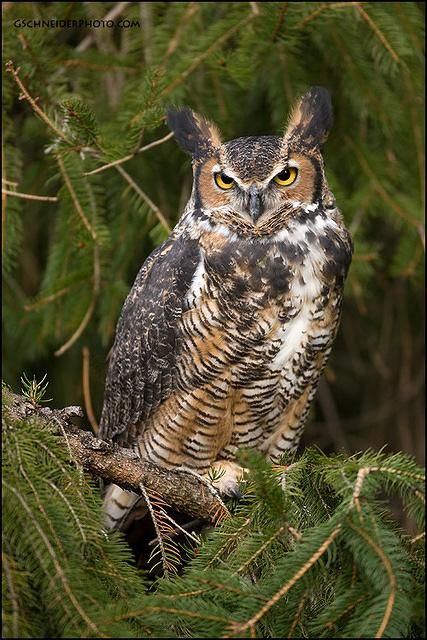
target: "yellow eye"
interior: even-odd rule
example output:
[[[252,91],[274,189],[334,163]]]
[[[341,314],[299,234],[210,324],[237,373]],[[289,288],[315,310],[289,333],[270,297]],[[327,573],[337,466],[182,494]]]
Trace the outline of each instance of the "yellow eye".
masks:
[[[230,177],[223,173],[216,173],[214,174],[215,184],[222,189],[227,190],[233,187],[234,183],[234,180]]]
[[[273,178],[274,182],[281,186],[288,186],[292,185],[295,181],[298,175],[298,170],[294,167],[288,167],[283,170],[279,173]]]

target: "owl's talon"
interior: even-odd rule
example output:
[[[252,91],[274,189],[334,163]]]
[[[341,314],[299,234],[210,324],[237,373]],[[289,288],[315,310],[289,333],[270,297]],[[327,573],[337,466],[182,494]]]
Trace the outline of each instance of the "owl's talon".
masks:
[[[243,479],[244,475],[247,470],[241,467],[236,463],[225,460],[218,460],[211,465],[210,474],[212,476],[216,479],[210,480],[212,485],[221,495],[237,499],[241,499],[242,495],[239,484]],[[217,472],[219,472],[218,477],[214,477]]]
[[[235,498],[233,499],[239,500],[242,498],[242,494],[240,489],[237,485],[236,487],[231,487],[228,491],[228,497]]]

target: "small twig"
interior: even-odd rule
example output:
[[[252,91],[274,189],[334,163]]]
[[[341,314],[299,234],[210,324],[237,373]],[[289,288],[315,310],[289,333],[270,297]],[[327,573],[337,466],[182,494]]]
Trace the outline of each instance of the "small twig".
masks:
[[[115,622],[123,620],[141,617],[150,613],[157,613],[161,614],[168,613],[176,614],[181,617],[183,616],[197,619],[218,621],[224,623],[229,623],[231,619],[218,616],[189,610],[189,611],[179,608],[173,608],[161,606],[146,606],[146,604],[142,610],[134,610],[114,617],[108,622]]]
[[[82,382],[83,390],[83,395],[86,413],[93,431],[97,436],[99,431],[99,426],[97,422],[94,414],[92,402],[91,398],[90,383],[90,352],[87,346],[84,346],[82,350],[83,360]]]
[[[249,2],[250,6],[254,15],[258,16],[260,12],[259,8],[257,4],[257,2]]]
[[[367,595],[368,594],[363,594],[363,595],[356,599],[355,601],[351,602],[349,606],[344,609],[337,617],[332,620],[327,622],[324,624],[324,628],[330,629],[334,627],[337,621],[344,616],[361,602],[366,599]]]
[[[5,246],[6,230],[6,208],[7,198],[5,194],[2,189],[2,257],[3,255]],[[2,183],[9,184],[13,185],[13,183],[8,182],[6,178],[5,168],[4,145],[2,145]]]
[[[321,13],[325,10],[330,10],[336,8],[352,7],[353,6],[357,7],[362,3],[358,2],[336,2],[332,3],[330,2],[323,4],[310,14],[307,16],[297,24],[297,28],[301,29],[303,27],[315,18]]]
[[[123,163],[131,159],[135,156],[135,153],[131,153],[126,156],[119,159],[111,162],[88,172],[85,172],[84,175],[87,176],[94,175],[103,171],[110,168]]]
[[[153,202],[149,197],[136,183],[133,179],[120,165],[116,165],[115,168],[130,185],[154,212],[160,222],[165,229],[170,233],[172,229],[160,209]]]
[[[57,416],[53,415],[52,420],[53,420],[57,423],[67,445],[68,450],[71,461],[77,462],[73,454],[69,439],[65,430],[65,428],[62,422]]]
[[[166,553],[159,525],[153,506],[146,490],[143,484],[140,482],[139,487],[140,491],[144,497],[146,505],[148,508],[154,526],[161,555],[164,574],[167,576],[169,575],[169,570],[170,564],[167,559]]]
[[[194,2],[189,2],[186,10],[181,20],[178,24],[174,34],[169,41],[167,50],[163,58],[162,64],[160,65],[159,70],[161,72],[165,70],[169,57],[173,54],[177,47],[183,31],[186,25],[191,21],[192,17],[196,14],[199,9],[198,3]]]
[[[54,352],[54,355],[58,357],[64,354],[78,339],[81,336],[90,320],[94,311],[100,287],[100,271],[99,248],[96,244],[93,248],[94,256],[93,295],[89,306],[85,315],[77,329],[65,344],[62,345],[58,350]]]
[[[299,603],[296,613],[288,634],[288,638],[294,638],[295,636],[295,632],[296,628],[301,616],[301,613],[306,602],[308,597],[308,593],[309,592],[305,591],[301,600]]]
[[[425,531],[419,534],[411,539],[410,542],[412,544],[413,544],[422,538],[425,537]]]
[[[359,3],[356,3],[356,9],[378,38],[390,54],[395,62],[398,64],[402,63],[397,54],[392,47],[383,34],[369,15],[360,5]]]
[[[279,18],[276,26],[273,33],[270,38],[270,42],[275,42],[279,34],[281,29],[287,12],[289,7],[289,3],[287,2],[282,2],[279,14]]]
[[[170,538],[173,535],[177,535],[179,531],[188,537],[195,542],[199,544],[199,540],[187,530],[192,523],[198,523],[202,521],[200,519],[196,519],[182,526],[177,523],[173,518],[164,512],[163,517],[171,522],[174,526],[174,530],[169,535]],[[156,542],[157,538],[155,538],[148,542],[148,546],[152,546]]]
[[[390,588],[390,592],[381,624],[376,633],[375,638],[381,638],[387,626],[394,606],[397,583],[390,560],[385,554],[381,547],[363,530],[353,524],[348,525],[361,536],[369,546],[371,546],[375,553],[377,554],[385,568],[389,579]]]
[[[165,142],[174,136],[173,131],[168,134],[160,139],[154,141],[142,147],[135,152],[97,168],[91,171],[83,173],[87,176],[93,175],[101,172],[105,170],[123,163],[135,157],[136,154],[140,153]]]
[[[45,483],[46,481],[55,493],[56,491],[65,503],[72,515],[77,525],[83,540],[86,544],[87,540],[86,535],[82,525],[74,509],[69,500],[66,496],[52,481],[45,477]]]
[[[130,74],[134,74],[138,72],[136,68],[113,63],[109,64],[100,64],[79,59],[72,58],[70,59],[66,59],[59,61],[59,64],[67,68],[74,67],[80,67],[84,69],[88,69],[93,70],[98,72],[109,71],[115,71],[115,70],[128,73]]]
[[[11,191],[6,189],[2,189],[2,194],[13,196],[29,200],[45,201],[58,202],[58,197],[41,196],[32,194],[23,193],[15,191]]]
[[[231,626],[231,632],[235,635],[236,633],[243,634],[247,629],[254,630],[257,623],[301,578],[319,559],[332,543],[341,530],[341,525],[338,525],[324,541],[303,566],[277,591],[273,595],[263,607],[247,621],[242,623],[233,623]],[[231,636],[222,636],[226,638]]]
[[[54,352],[54,356],[61,356],[75,343],[82,334],[90,320],[94,311],[99,292],[101,276],[99,253],[99,246],[94,243],[93,250],[93,294],[88,308],[78,328],[65,344],[61,346],[58,350]],[[57,155],[57,160],[61,173],[74,205],[84,225],[90,234],[94,242],[97,243],[97,235],[95,229],[93,229],[86,216],[82,208],[70,179],[68,175],[63,161],[60,155]]]
[[[71,286],[62,289],[44,298],[33,303],[24,305],[24,308],[27,312],[49,303],[64,295],[71,290]]]
[[[352,501],[359,513],[361,513],[360,504],[360,495],[365,478],[372,472],[383,472],[402,477],[412,478],[418,481],[425,482],[425,475],[419,474],[413,474],[384,466],[367,466],[359,469],[354,486],[352,497]],[[425,497],[420,493],[418,491],[420,500],[425,501]],[[415,495],[417,495],[417,491],[415,491]]]
[[[167,135],[146,145],[145,145],[137,150],[136,153],[140,153],[158,145],[162,144],[168,140],[173,137],[174,133],[170,131]]]
[[[120,15],[130,2],[119,2],[103,17],[103,21],[113,20]],[[93,43],[94,39],[93,33],[91,33],[82,40],[76,48],[76,52],[84,52]]]
[[[41,108],[37,105],[36,100],[29,93],[19,77],[20,66],[15,69],[13,63],[10,59],[6,64],[6,68],[7,72],[11,73],[14,79],[21,91],[21,97],[27,100],[30,104],[33,109],[39,116],[56,134],[58,136],[68,143],[68,141],[64,133],[58,128]]]
[[[254,562],[254,560],[260,556],[266,548],[268,548],[276,539],[279,536],[285,531],[286,527],[284,524],[273,533],[271,537],[264,542],[249,558],[233,572],[232,577],[240,573],[245,570],[248,566]]]
[[[151,44],[153,29],[152,8],[149,2],[140,2],[140,13],[142,24],[143,38],[143,42],[144,62],[147,67],[152,64],[152,53]]]
[[[20,473],[31,489],[33,493],[39,509],[44,518],[49,529],[60,551],[63,553],[64,549],[61,541],[58,537],[55,529],[43,504],[40,499],[40,496],[26,471],[21,454],[20,445],[15,432],[12,436],[14,443],[16,459],[16,463],[20,471]]]
[[[230,549],[231,545],[238,539],[241,532],[251,523],[251,519],[249,516],[240,527],[234,532],[230,536],[226,541],[224,545],[222,545],[215,555],[211,558],[205,568],[207,570],[213,565],[215,561],[221,559],[221,555]]]
[[[289,524],[288,529],[289,533],[293,536],[295,540],[300,541],[302,540],[303,535],[291,526]]]
[[[90,234],[93,240],[96,241],[97,239],[96,233],[89,222],[84,212],[78,199],[70,179],[67,173],[65,168],[64,163],[59,153],[56,158],[62,175],[67,188],[69,192],[75,208],[81,218],[84,225]]]

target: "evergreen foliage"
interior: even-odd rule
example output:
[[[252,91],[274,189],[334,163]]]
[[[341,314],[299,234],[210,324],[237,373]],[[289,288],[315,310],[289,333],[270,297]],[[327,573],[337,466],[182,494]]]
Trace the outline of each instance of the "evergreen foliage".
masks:
[[[424,228],[424,3],[213,2],[91,3],[51,2],[43,3],[5,3],[3,39],[4,61],[3,96],[2,250],[3,264],[3,376],[19,392],[21,376],[29,382],[48,374],[49,392],[57,406],[82,403],[82,346],[90,352],[90,388],[97,417],[100,412],[108,353],[121,306],[144,259],[171,232],[189,196],[192,182],[190,163],[169,136],[164,120],[168,104],[187,104],[217,123],[225,139],[254,134],[281,134],[289,108],[310,85],[324,85],[331,91],[336,120],[325,149],[327,177],[354,239],[355,252],[345,292],[343,321],[305,439],[330,454],[342,448],[365,453],[327,455],[312,447],[274,472],[259,457],[245,454],[252,479],[231,517],[187,553],[192,558],[179,575],[154,579],[134,568],[131,554],[122,537],[103,532],[98,487],[75,467],[55,436],[34,420],[14,421],[6,414],[3,429],[3,576],[5,637],[165,637],[372,637],[420,637],[423,633],[423,489],[421,473],[424,428],[422,351]],[[136,28],[33,28],[22,26],[21,19],[98,20],[124,4],[122,17],[140,22]],[[403,504],[398,520],[413,527],[411,534],[402,532],[388,501],[396,499]],[[172,568],[176,563],[177,546],[171,541],[165,547]],[[385,445],[402,453],[377,452]]]
[[[131,565],[131,552],[122,538],[108,535],[102,528],[101,499],[97,485],[70,461],[68,451],[57,442],[58,438],[36,419],[21,422],[12,418],[8,411],[8,389],[3,389],[5,408],[2,436],[4,450],[2,484],[3,536],[2,540],[3,620],[3,637],[79,637],[88,628],[94,637],[99,637],[106,603],[125,602],[143,589],[143,577],[135,572]],[[131,625],[124,623],[116,627],[112,622],[107,635],[125,636],[132,632]]]
[[[99,494],[96,484],[80,471],[70,458],[65,443],[37,418],[21,420],[11,418],[9,393],[5,388],[3,487],[3,637],[358,637],[420,637],[423,631],[424,476],[422,470],[405,454],[388,455],[370,451],[349,457],[343,454],[328,457],[316,449],[306,449],[302,455],[272,469],[260,455],[242,451],[242,461],[251,471],[242,501],[233,508],[234,513],[217,528],[209,530],[191,550],[186,544],[185,554],[191,558],[178,572],[155,579],[134,568],[130,552],[121,534],[104,531]],[[391,515],[387,499],[396,494],[416,521],[417,535],[409,536],[397,527]]]
[[[423,126],[423,82],[424,5],[420,3],[317,3],[313,2],[129,3],[117,18],[139,21],[139,28],[32,28],[22,26],[22,19],[100,20],[117,7],[110,3],[48,3],[10,3],[4,13],[4,59],[14,64],[4,75],[4,150],[3,189],[51,197],[53,201],[31,200],[3,193],[3,230],[4,378],[16,389],[23,371],[40,377],[47,371],[53,395],[61,406],[83,400],[81,385],[81,348],[87,345],[91,356],[91,388],[95,413],[100,416],[106,359],[123,301],[144,258],[171,232],[192,189],[190,163],[171,138],[140,153],[140,149],[168,135],[164,119],[168,104],[187,104],[216,122],[227,140],[240,135],[282,133],[289,107],[310,85],[324,85],[331,91],[336,119],[325,149],[327,176],[355,241],[355,253],[347,284],[342,327],[326,376],[346,425],[346,435],[325,435],[330,418],[326,399],[316,410],[317,431],[310,432],[323,449],[381,447],[387,439],[395,450],[404,448],[419,457],[422,411],[418,356],[421,348],[424,179]],[[358,419],[359,406],[377,424],[374,433]],[[96,173],[91,172],[129,155],[127,161]]]

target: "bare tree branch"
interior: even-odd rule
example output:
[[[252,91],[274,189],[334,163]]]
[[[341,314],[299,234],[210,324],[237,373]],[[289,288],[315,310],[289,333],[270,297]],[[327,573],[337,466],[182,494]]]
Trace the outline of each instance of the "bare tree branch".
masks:
[[[229,513],[222,501],[210,485],[189,472],[177,470],[172,471],[139,459],[133,451],[99,440],[90,433],[75,426],[71,421],[75,417],[83,417],[83,410],[79,407],[67,407],[63,409],[52,409],[34,404],[25,397],[7,392],[6,410],[12,418],[21,419],[35,417],[57,429],[58,436],[64,441],[64,447],[68,447],[75,462],[81,465],[88,472],[107,481],[141,494],[140,483],[144,486],[147,492],[153,491],[161,495],[164,501],[170,506],[193,517],[200,518],[216,523]]]
[[[119,16],[130,3],[131,2],[119,2],[103,17],[102,21],[114,20]],[[80,53],[83,52],[90,47],[94,40],[94,33],[93,31],[85,37],[79,44],[76,48],[76,51]]]

